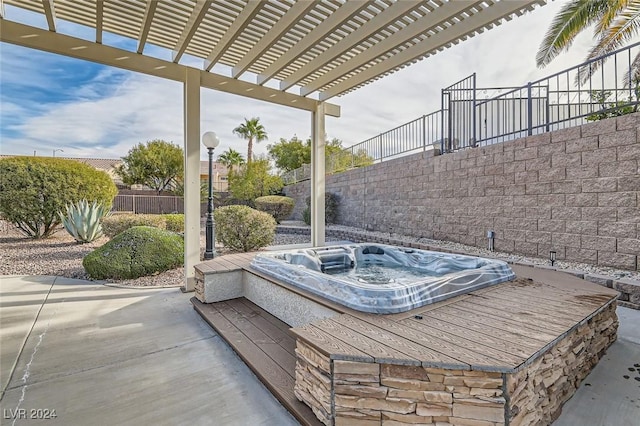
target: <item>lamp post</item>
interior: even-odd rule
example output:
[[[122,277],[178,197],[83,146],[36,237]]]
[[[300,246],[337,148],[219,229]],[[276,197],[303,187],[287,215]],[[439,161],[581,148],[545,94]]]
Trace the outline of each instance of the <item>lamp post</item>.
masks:
[[[53,152],[53,157],[55,157],[56,156],[56,152],[64,152],[64,150],[62,149],[54,149]]]
[[[208,203],[206,223],[206,246],[204,254],[204,259],[206,260],[213,259],[216,255],[214,246],[215,232],[213,214],[213,185],[212,181],[213,163],[213,150],[219,145],[220,141],[216,134],[213,132],[205,132],[202,137],[202,141],[208,152]]]

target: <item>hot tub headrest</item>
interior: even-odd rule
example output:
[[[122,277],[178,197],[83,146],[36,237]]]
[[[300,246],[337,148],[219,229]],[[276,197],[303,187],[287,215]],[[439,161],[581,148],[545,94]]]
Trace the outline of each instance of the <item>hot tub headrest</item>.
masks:
[[[381,255],[385,254],[385,251],[381,248],[377,246],[368,246],[363,248],[362,253],[363,254],[372,254]]]

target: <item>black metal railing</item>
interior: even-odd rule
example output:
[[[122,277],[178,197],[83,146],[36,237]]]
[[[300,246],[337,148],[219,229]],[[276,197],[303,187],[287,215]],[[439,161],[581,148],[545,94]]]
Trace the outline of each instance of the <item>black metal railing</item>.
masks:
[[[529,83],[521,87],[509,89],[498,95],[488,99],[476,101],[477,114],[476,129],[478,136],[478,145],[487,145],[498,142],[579,125],[586,122],[635,111],[640,103],[638,97],[638,80],[633,67],[633,61],[640,52],[640,41],[629,46]]]
[[[345,155],[335,155],[327,159],[326,173],[330,174],[424,150],[438,148],[444,153],[502,142],[536,134],[584,124],[586,122],[633,112],[640,109],[640,77],[634,69],[634,59],[640,52],[639,42],[519,87],[477,88],[475,73],[442,90],[442,109],[416,119],[345,149],[351,159]],[[310,178],[310,166],[285,173],[282,177],[286,185]],[[485,95],[484,99],[478,97],[478,93]]]
[[[476,142],[476,128],[474,124],[476,120],[476,75],[475,73],[467,77],[442,90],[441,100],[442,108],[442,127],[443,131],[440,148],[442,152],[448,152],[475,146]]]

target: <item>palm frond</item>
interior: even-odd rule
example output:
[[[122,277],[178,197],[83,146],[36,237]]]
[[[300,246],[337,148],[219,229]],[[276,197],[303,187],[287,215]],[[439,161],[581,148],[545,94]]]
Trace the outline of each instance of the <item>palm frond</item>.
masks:
[[[601,33],[601,37],[596,45],[590,52],[588,56],[589,59],[595,58],[611,52],[621,47],[629,40],[635,36],[640,28],[640,1],[636,1],[621,13],[617,17],[604,32]]]
[[[596,24],[595,30],[595,34],[600,35],[607,31],[618,16],[619,13],[627,8],[631,4],[639,2],[637,0],[609,0],[609,7],[605,11],[601,17]]]
[[[553,60],[559,53],[569,48],[577,35],[596,21],[600,20],[607,11],[609,6],[609,0],[573,0],[567,3],[555,17],[546,33],[536,56],[536,62],[539,67],[545,66]]]
[[[608,54],[620,48],[640,31],[640,1],[635,1],[629,4],[626,10],[620,13],[618,17],[602,35],[597,44],[592,48],[587,57],[588,61]],[[586,66],[581,68],[579,74],[580,78],[576,77],[576,83],[582,83],[588,80],[593,74],[605,61],[596,61]]]
[[[625,74],[623,81],[624,87],[630,88],[629,87],[633,88],[639,84],[640,84],[640,51],[634,59],[630,65],[629,70]]]

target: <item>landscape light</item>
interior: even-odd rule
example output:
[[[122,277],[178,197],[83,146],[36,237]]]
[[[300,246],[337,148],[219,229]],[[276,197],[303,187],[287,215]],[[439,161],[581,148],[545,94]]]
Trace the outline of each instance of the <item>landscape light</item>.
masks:
[[[202,141],[204,145],[208,150],[208,202],[206,224],[206,243],[204,255],[205,260],[213,259],[216,255],[214,246],[215,236],[215,223],[213,217],[213,212],[214,208],[213,203],[213,187],[212,183],[213,161],[213,150],[220,144],[220,140],[214,132],[205,132],[202,137]]]

